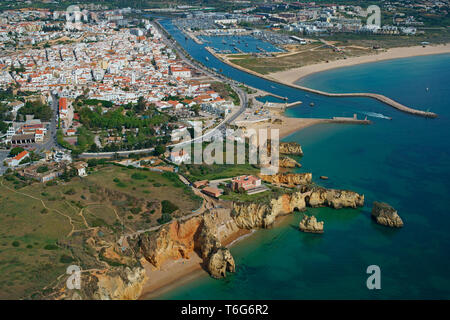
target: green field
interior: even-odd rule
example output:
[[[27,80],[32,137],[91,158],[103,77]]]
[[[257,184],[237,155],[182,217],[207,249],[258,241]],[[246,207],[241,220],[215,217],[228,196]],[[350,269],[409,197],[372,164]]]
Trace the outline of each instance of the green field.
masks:
[[[103,268],[113,263],[99,254],[101,248],[112,247],[121,235],[159,225],[158,219],[162,216],[161,201],[166,200],[181,209],[172,213],[172,218],[190,213],[201,205],[200,199],[192,191],[177,180],[175,174],[165,174],[111,165],[97,168],[84,178],[75,177],[69,182],[60,181],[48,185],[20,178],[11,174],[0,178],[0,286],[0,299],[28,298],[41,297],[51,290],[43,290],[44,287],[56,284],[57,277],[64,274],[68,264],[78,264],[84,269]],[[113,262],[119,264],[124,262]]]
[[[363,55],[370,54],[374,52],[373,50],[368,50],[360,48],[350,47],[346,49],[343,53],[334,52],[332,49],[324,47],[321,44],[315,43],[313,44],[305,45],[298,48],[299,52],[288,55],[280,54],[273,57],[260,57],[249,54],[247,55],[240,55],[230,59],[231,62],[245,68],[261,74],[266,74],[300,67],[312,64]]]
[[[252,165],[248,164],[232,165],[223,164],[221,165],[217,164],[207,165],[204,164],[200,165],[184,165],[180,166],[180,171],[192,182],[200,180],[214,180],[218,179],[229,178],[241,175],[255,175],[260,172],[260,169]]]

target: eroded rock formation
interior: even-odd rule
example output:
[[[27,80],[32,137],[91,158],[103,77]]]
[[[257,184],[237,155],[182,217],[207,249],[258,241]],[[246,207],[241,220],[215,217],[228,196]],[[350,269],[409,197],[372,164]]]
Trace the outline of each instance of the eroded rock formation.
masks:
[[[371,215],[378,224],[390,227],[396,227],[398,228],[403,227],[403,222],[396,210],[387,203],[377,202],[375,201],[373,205],[372,211]]]
[[[327,206],[337,209],[346,207],[353,208],[363,206],[364,202],[364,196],[352,191],[329,189],[318,187],[304,187],[300,190],[289,194],[284,194],[273,199],[267,203],[255,202],[257,203],[247,202],[235,202],[233,206],[233,216],[237,225],[241,228],[245,229],[262,228],[266,228],[272,225],[278,216],[291,213],[295,210],[301,211],[307,207],[314,207]]]
[[[235,267],[233,258],[227,248],[223,247],[217,236],[217,226],[212,215],[206,214],[200,217],[194,217],[184,222],[175,221],[168,225],[163,227],[157,231],[140,234],[137,239],[129,240],[130,244],[134,242],[135,250],[139,251],[145,259],[158,268],[168,259],[176,260],[182,258],[188,259],[195,250],[203,260],[203,264],[206,269],[213,277],[217,278],[225,276],[226,271],[234,272]]]
[[[123,266],[99,270],[94,270],[87,272],[81,272],[80,285],[80,289],[75,288],[73,289],[67,287],[66,281],[74,283],[67,276],[50,295],[39,297],[41,299],[74,300],[137,300],[141,294],[147,278],[145,269],[139,266],[133,267],[128,267]]]
[[[323,233],[324,227],[324,223],[323,221],[319,222],[317,221],[315,216],[310,216],[304,215],[304,216],[300,222],[299,225],[300,230],[304,232],[313,233]]]
[[[294,142],[280,142],[279,147],[279,152],[282,154],[296,155],[303,156],[303,152],[301,147],[298,143]]]
[[[301,167],[301,164],[299,163],[295,160],[289,157],[285,156],[281,156],[279,159],[279,167],[284,168],[290,168]]]
[[[207,268],[211,276],[215,278],[221,278],[226,277],[226,272],[235,272],[235,265],[234,260],[230,252],[227,248],[221,247],[212,253],[209,258],[207,265]]]
[[[307,200],[308,206],[313,207],[321,207],[325,206],[333,208],[338,209],[346,207],[353,208],[363,206],[364,202],[364,195],[361,195],[355,192],[346,190],[328,189],[320,187],[317,187],[309,196]]]
[[[279,174],[267,175],[263,175],[261,174],[259,175],[262,180],[273,184],[282,184],[290,186],[310,184],[312,181],[312,174],[310,173],[277,173]]]
[[[201,218],[193,218],[181,223],[176,221],[164,226],[156,232],[147,232],[139,235],[138,240],[138,249],[146,259],[148,261],[158,268],[168,259],[175,259],[184,258],[188,259],[190,254],[194,251],[194,237],[200,227],[202,222]]]
[[[128,267],[103,274],[95,274],[91,276],[97,278],[97,289],[93,293],[93,299],[108,300],[137,300],[141,293],[147,277],[144,268],[137,267],[132,269]]]

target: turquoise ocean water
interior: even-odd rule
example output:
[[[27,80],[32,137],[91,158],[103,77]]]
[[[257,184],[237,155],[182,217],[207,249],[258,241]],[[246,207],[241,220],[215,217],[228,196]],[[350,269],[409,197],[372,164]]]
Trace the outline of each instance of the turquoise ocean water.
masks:
[[[298,232],[298,224],[302,214],[295,213],[282,221],[276,228],[258,231],[231,249],[238,271],[225,279],[215,280],[205,276],[162,295],[161,299],[409,299],[450,298],[450,85],[450,55],[437,55],[386,61],[332,70],[312,75],[300,81],[302,85],[333,92],[348,92],[365,91],[382,93],[407,105],[439,113],[439,119],[426,119],[402,113],[371,99],[345,99],[320,97],[248,76],[222,65],[224,72],[248,84],[288,97],[290,101],[301,100],[305,103],[288,111],[288,115],[295,117],[327,117],[357,114],[360,118],[366,116],[374,123],[368,126],[327,124],[314,126],[293,134],[283,140],[300,142],[305,154],[300,160],[303,166],[297,171],[313,173],[314,180],[325,187],[346,188],[365,194],[367,204],[361,209],[332,210],[328,208],[308,209],[308,214],[313,214],[325,222],[325,232],[322,236]],[[375,200],[388,202],[397,209],[405,224],[403,229],[394,230],[375,224],[370,217],[371,205]],[[366,267],[377,264],[381,269],[381,290],[368,290],[366,286]],[[190,44],[185,46],[192,55],[201,60],[201,49]],[[321,174],[331,178],[326,181],[318,180]],[[310,101],[316,102],[314,107],[309,106]],[[393,117],[389,121],[381,116]]]

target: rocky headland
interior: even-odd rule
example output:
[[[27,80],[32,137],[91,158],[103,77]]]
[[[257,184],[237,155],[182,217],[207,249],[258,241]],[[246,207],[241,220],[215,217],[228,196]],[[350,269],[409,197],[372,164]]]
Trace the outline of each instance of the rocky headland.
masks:
[[[259,177],[265,182],[278,185],[284,185],[289,187],[293,187],[297,185],[306,185],[312,182],[312,173],[277,173],[279,174],[268,175],[264,175],[260,174]]]
[[[277,217],[291,213],[295,210],[302,211],[309,207],[320,207],[325,206],[337,209],[344,208],[355,208],[363,206],[364,202],[364,196],[352,191],[331,189],[326,189],[321,187],[311,186],[303,186],[297,191],[290,193],[286,193],[272,199],[268,202],[264,203],[258,202],[234,202],[232,215],[236,223],[239,227],[244,229],[263,228],[270,227],[275,221]]]
[[[133,238],[127,239],[138,258],[143,258],[158,269],[167,259],[176,260],[182,258],[187,259],[195,251],[203,260],[203,267],[215,278],[225,277],[227,272],[234,272],[235,268],[234,260],[228,249],[222,245],[217,236],[217,227],[213,218],[208,212],[202,216],[192,218],[184,222],[173,221],[175,222],[164,226],[155,232],[148,232],[140,234]]]
[[[301,147],[300,144],[299,144],[295,142],[280,142],[279,145],[279,153],[288,155],[292,155],[303,156],[303,152]]]
[[[289,157],[285,156],[281,156],[279,159],[279,167],[282,168],[292,168],[301,167],[301,164],[299,163],[295,160]]]

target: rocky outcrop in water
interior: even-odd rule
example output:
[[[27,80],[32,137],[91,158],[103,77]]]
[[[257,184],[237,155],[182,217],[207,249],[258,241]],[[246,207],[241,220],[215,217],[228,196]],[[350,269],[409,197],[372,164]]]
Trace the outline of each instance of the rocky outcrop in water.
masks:
[[[299,163],[295,160],[289,157],[285,156],[281,156],[279,159],[279,167],[284,168],[290,168],[301,167],[301,164]]]
[[[312,174],[310,173],[277,173],[279,174],[267,175],[263,175],[261,174],[259,175],[262,180],[269,183],[276,184],[281,184],[290,186],[311,184],[312,180]]]
[[[345,190],[329,189],[318,187],[313,190],[307,200],[308,206],[313,207],[321,207],[325,206],[333,208],[338,209],[346,207],[350,208],[354,208],[363,206],[364,202],[364,196],[352,191]]]
[[[386,203],[378,202],[374,202],[371,215],[372,217],[378,224],[390,227],[396,227],[398,228],[403,227],[403,222],[395,209]]]
[[[315,216],[310,216],[304,215],[304,216],[300,222],[299,225],[300,230],[304,232],[313,233],[323,233],[324,227],[324,223],[323,221],[319,222],[316,220]]]
[[[280,142],[279,145],[279,153],[284,154],[294,155],[303,156],[303,152],[301,147],[298,143],[294,142]]]
[[[229,250],[225,247],[221,247],[213,252],[209,257],[207,264],[207,269],[211,276],[215,278],[221,278],[226,277],[226,272],[235,272],[235,263],[233,258]]]
[[[278,216],[291,213],[295,210],[303,211],[307,207],[317,207],[326,206],[337,209],[346,207],[353,208],[363,206],[364,202],[364,196],[352,191],[343,190],[327,189],[319,187],[303,187],[298,192],[287,193],[272,199],[268,203],[260,202],[234,202],[232,215],[237,225],[241,228],[245,229],[262,228],[266,228],[272,225]]]

